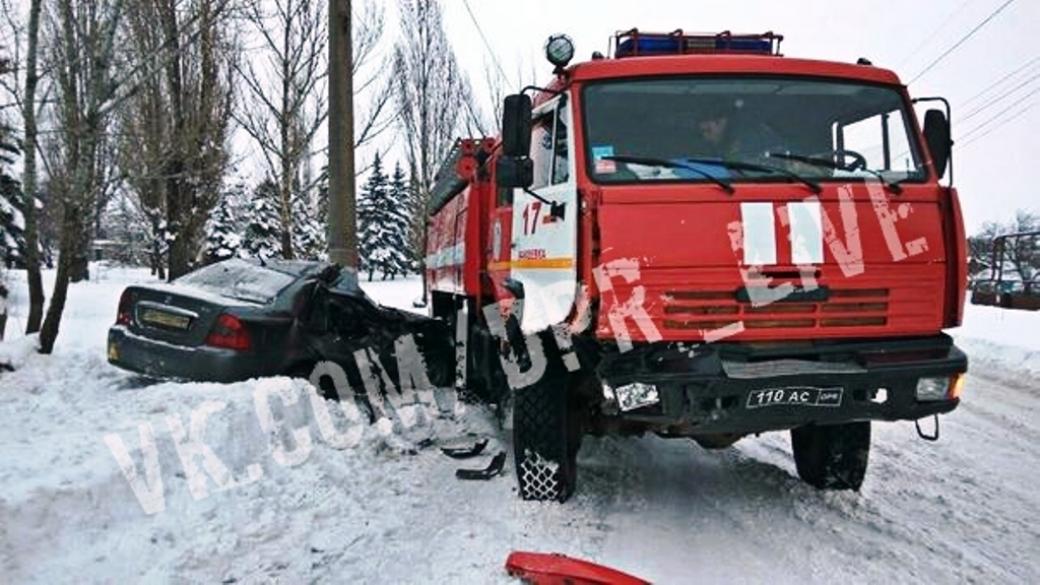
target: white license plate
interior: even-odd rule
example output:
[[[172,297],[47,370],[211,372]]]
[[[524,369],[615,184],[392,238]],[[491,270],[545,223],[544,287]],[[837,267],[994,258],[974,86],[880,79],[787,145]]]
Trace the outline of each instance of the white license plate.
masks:
[[[751,409],[772,406],[828,407],[833,408],[842,406],[843,388],[839,387],[818,388],[814,387],[781,387],[756,390],[749,393],[746,408]]]

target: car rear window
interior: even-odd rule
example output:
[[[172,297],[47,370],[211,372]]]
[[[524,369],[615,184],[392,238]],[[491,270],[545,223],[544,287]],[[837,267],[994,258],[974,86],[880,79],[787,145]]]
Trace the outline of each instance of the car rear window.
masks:
[[[235,299],[258,303],[269,303],[284,288],[295,280],[294,276],[266,268],[238,259],[233,259],[207,266],[177,279],[176,283],[201,289],[207,292]]]

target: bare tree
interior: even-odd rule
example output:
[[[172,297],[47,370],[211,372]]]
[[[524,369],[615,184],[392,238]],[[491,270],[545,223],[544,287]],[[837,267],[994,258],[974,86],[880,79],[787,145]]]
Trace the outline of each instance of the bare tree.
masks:
[[[95,162],[98,148],[105,135],[107,115],[106,109],[114,96],[113,70],[116,40],[123,8],[123,0],[106,0],[95,2],[84,0],[58,0],[57,15],[50,21],[49,36],[57,85],[57,117],[61,134],[55,144],[51,183],[55,185],[62,209],[58,267],[53,294],[41,329],[40,346],[43,353],[51,353],[58,333],[77,247],[81,245],[85,228],[83,218],[88,216],[98,189]]]
[[[156,54],[173,47],[159,67],[141,68],[128,81],[135,89],[120,107],[115,120],[116,152],[121,175],[147,220],[152,239],[150,256],[153,273],[166,278],[162,259],[168,259],[170,279],[188,272],[197,259],[206,219],[219,198],[229,159],[227,146],[230,121],[233,63],[237,45],[230,2],[223,0],[142,0],[127,7],[123,35],[128,53],[135,55]]]
[[[166,278],[164,261],[167,244],[165,235],[166,217],[166,205],[164,171],[168,143],[169,113],[162,75],[155,71],[147,75],[142,71],[137,82],[138,90],[119,111],[115,122],[118,163],[125,176],[128,189],[134,195],[138,207],[147,219],[150,236],[149,256],[152,272],[160,278]],[[128,15],[126,25],[127,48],[138,54],[149,54],[160,50],[164,45],[164,36],[153,24],[158,20],[157,7],[154,2],[141,2]]]
[[[1005,251],[1007,259],[1023,282],[1033,282],[1040,274],[1040,236],[1014,238]],[[1015,219],[1007,225],[1007,233],[1026,233],[1040,230],[1040,215],[1021,209],[1016,211]]]
[[[229,4],[229,0],[197,0],[194,11],[184,15],[170,11],[182,8],[175,0],[162,0],[159,27],[164,40],[158,50],[144,55],[123,49],[120,41],[127,10],[126,0],[57,0],[56,12],[48,16],[45,36],[55,83],[54,128],[42,148],[47,164],[52,203],[60,206],[59,255],[54,291],[41,330],[41,352],[50,354],[58,333],[69,284],[99,197],[108,186],[109,178],[99,171],[106,159],[113,112],[133,98],[142,88],[141,80],[160,73],[166,81],[180,79],[179,87],[208,87],[212,90],[190,95],[178,92],[180,112],[171,112],[171,118],[181,117],[183,134],[174,134],[182,141],[172,142],[162,180],[177,185],[180,205],[178,218],[206,214],[199,202],[199,193],[209,189],[220,190],[209,181],[210,171],[221,166],[213,161],[223,156],[221,128],[214,128],[212,118],[195,120],[192,113],[212,111],[228,105],[218,103],[216,88],[222,86],[214,56],[205,53],[217,45],[211,22]],[[183,238],[182,247],[190,251],[190,225],[178,227],[174,241]],[[198,65],[184,61],[190,53],[183,48],[198,43]],[[180,63],[178,72],[171,71],[171,62]],[[200,225],[205,217],[191,219]],[[190,130],[201,127],[208,130],[195,132]],[[173,199],[167,191],[167,203]]]
[[[1015,218],[1007,222],[985,222],[977,233],[968,238],[968,251],[970,263],[975,270],[991,270],[998,267],[993,266],[996,240],[999,236],[1020,233],[1028,233],[1040,230],[1040,216],[1036,212],[1020,209],[1015,212]],[[1006,277],[1016,277],[1023,282],[1034,282],[1040,275],[1040,236],[1023,237],[1006,239],[1003,244],[1003,264],[1000,268]]]
[[[294,257],[292,237],[294,200],[316,188],[316,181],[304,181],[316,136],[327,120],[328,31],[326,6],[322,3],[305,0],[250,0],[245,11],[252,37],[257,39],[262,57],[244,60],[239,64],[240,78],[246,90],[246,96],[234,116],[239,125],[252,139],[260,151],[266,172],[279,188],[277,206],[280,218],[282,255],[287,258]],[[356,75],[368,60],[374,56],[383,30],[383,11],[374,2],[366,2],[353,21],[353,71]],[[367,111],[361,118],[360,131],[354,142],[359,145],[370,140],[385,128],[385,109],[389,94],[379,86],[379,75],[355,82],[355,94],[372,87],[373,95]]]
[[[226,144],[231,112],[233,43],[227,37],[229,2],[217,0],[156,0],[164,44],[181,47],[167,61],[164,69],[165,93],[168,100],[170,123],[165,155],[166,222],[170,240],[169,257],[169,277],[173,279],[189,271],[199,250],[205,220],[219,199],[228,160]],[[198,37],[191,44],[180,44],[187,27],[190,31],[192,21]]]
[[[394,50],[392,77],[394,81],[394,96],[399,131],[403,139],[411,177],[416,193],[413,212],[413,242],[424,271],[423,252],[425,245],[423,219],[437,169],[447,155],[466,116],[474,118],[470,87],[459,67],[452,48],[443,27],[441,6],[438,0],[399,0],[402,31]]]

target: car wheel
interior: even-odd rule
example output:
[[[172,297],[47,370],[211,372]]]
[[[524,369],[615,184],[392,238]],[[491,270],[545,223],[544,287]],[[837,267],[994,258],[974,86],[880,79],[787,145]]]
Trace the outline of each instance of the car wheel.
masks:
[[[520,496],[525,500],[564,502],[573,493],[576,483],[576,458],[580,436],[580,428],[568,399],[569,394],[565,376],[549,376],[530,386],[515,390],[513,397],[513,430],[515,466]]]
[[[809,425],[791,430],[792,449],[798,473],[802,480],[819,489],[848,490],[859,490],[864,479],[868,463],[871,432],[871,422],[865,421],[835,425]]]

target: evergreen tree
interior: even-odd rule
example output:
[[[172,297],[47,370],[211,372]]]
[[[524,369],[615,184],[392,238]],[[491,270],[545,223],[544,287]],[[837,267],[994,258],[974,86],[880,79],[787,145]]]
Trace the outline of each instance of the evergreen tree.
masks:
[[[246,225],[243,245],[239,253],[240,257],[253,258],[269,258],[281,256],[280,223],[276,205],[278,193],[278,188],[270,179],[266,179],[254,189]]]
[[[294,254],[298,259],[312,260],[322,260],[326,258],[326,238],[324,224],[320,218],[321,214],[321,198],[322,194],[320,190],[313,190],[307,193],[302,193],[293,200],[293,225],[292,229]]]
[[[12,144],[3,142],[4,138],[0,135],[0,259],[7,267],[22,266],[25,257],[26,245],[24,234],[25,223],[22,210],[23,198],[20,182],[12,176],[9,166],[20,151]]]
[[[238,256],[242,243],[242,239],[239,233],[239,228],[235,215],[236,200],[242,196],[240,186],[224,192],[206,226],[205,257],[207,264],[224,260]]]
[[[390,248],[392,252],[389,264],[393,267],[390,271],[391,279],[397,274],[405,275],[413,271],[415,266],[411,244],[411,218],[409,212],[414,195],[410,183],[401,167],[400,163],[396,163],[389,187],[388,217]]]
[[[388,242],[385,237],[385,202],[388,198],[389,185],[387,176],[383,172],[380,158],[377,152],[374,160],[372,170],[356,201],[356,213],[358,229],[358,246],[359,270],[368,273],[368,280],[372,280],[374,272],[385,268]]]

